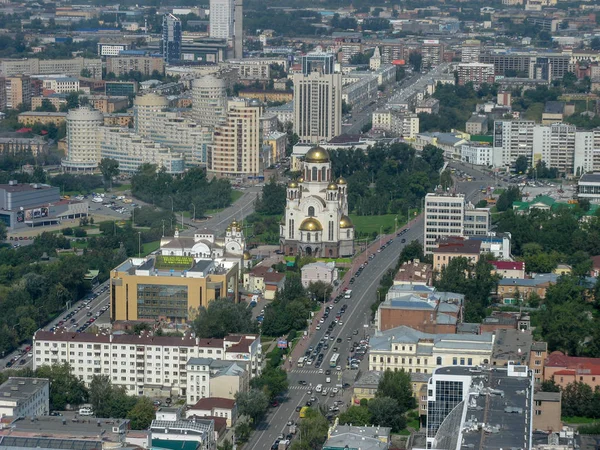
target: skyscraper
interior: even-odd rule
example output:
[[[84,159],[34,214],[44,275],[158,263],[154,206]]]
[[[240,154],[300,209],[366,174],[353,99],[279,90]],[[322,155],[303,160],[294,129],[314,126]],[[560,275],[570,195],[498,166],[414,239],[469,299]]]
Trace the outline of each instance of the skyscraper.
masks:
[[[234,20],[233,53],[233,57],[238,59],[243,57],[243,0],[234,0]]]
[[[105,121],[102,113],[87,106],[83,106],[77,109],[70,110],[66,119],[66,129],[67,157],[62,160],[62,166],[64,170],[71,171],[92,171],[96,169],[100,160],[100,146],[98,142],[98,131]]]
[[[342,77],[341,73],[333,73],[333,55],[322,53],[315,53],[302,57],[303,74],[294,74],[294,121],[295,131],[302,142],[318,143],[322,141],[327,141],[341,133]]]
[[[227,98],[227,93],[225,81],[212,75],[207,75],[198,79],[194,79],[192,83],[192,118],[199,124],[203,126],[214,127],[223,120],[225,113]]]
[[[165,62],[170,63],[181,59],[182,26],[179,18],[171,14],[166,14],[163,18],[163,26],[161,46],[161,53]]]
[[[210,38],[228,39],[232,38],[234,34],[234,11],[235,7],[234,0],[210,0]]]

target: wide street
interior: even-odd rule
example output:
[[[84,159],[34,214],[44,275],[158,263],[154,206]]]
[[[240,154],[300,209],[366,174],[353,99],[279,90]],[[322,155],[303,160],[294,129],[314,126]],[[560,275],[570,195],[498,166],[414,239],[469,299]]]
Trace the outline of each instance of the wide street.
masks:
[[[352,289],[352,297],[341,301],[337,304],[327,303],[334,306],[328,318],[321,325],[321,329],[317,330],[308,337],[309,341],[304,347],[316,347],[323,338],[329,325],[344,304],[348,305],[347,311],[341,315],[341,325],[336,325],[331,334],[337,340],[328,340],[329,348],[323,351],[324,356],[322,365],[323,373],[312,365],[297,368],[297,356],[291,363],[285,362],[284,367],[288,370],[289,390],[277,407],[270,407],[265,419],[257,428],[244,448],[248,450],[258,450],[269,449],[280,434],[287,435],[287,425],[289,421],[298,422],[300,413],[296,412],[296,406],[304,406],[311,397],[315,397],[316,403],[330,407],[334,401],[343,400],[339,408],[343,411],[351,401],[350,389],[341,389],[335,397],[323,396],[314,389],[319,383],[330,389],[341,383],[347,383],[351,385],[361,372],[368,369],[368,362],[366,358],[361,362],[359,370],[346,370],[346,363],[352,341],[359,341],[367,334],[372,335],[374,331],[371,324],[371,305],[376,299],[376,291],[381,277],[389,268],[394,266],[404,246],[414,240],[422,241],[423,231],[423,218],[421,214],[411,223],[409,231],[399,237],[395,237],[393,241],[385,250],[375,253],[376,257],[365,266],[361,275],[349,288]],[[458,165],[460,170],[467,171],[476,177],[474,181],[457,183],[457,192],[466,194],[468,200],[476,200],[482,185],[488,185],[494,182],[492,178],[473,169]],[[342,370],[338,373],[335,368],[329,367],[329,362],[334,352],[340,354],[339,364]],[[331,369],[331,383],[325,383],[327,376],[324,372]],[[314,321],[319,321],[322,316],[322,310],[314,317],[312,329],[314,330]],[[308,385],[301,385],[299,381],[305,381]],[[348,272],[347,277],[352,277],[352,273]],[[312,394],[307,393],[312,387]],[[369,328],[363,327],[368,323]],[[342,339],[338,344],[337,338]]]

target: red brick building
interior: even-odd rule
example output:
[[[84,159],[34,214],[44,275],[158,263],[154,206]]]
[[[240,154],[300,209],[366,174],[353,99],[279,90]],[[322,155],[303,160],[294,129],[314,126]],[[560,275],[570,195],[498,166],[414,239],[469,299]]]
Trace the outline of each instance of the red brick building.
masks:
[[[588,385],[593,389],[600,385],[600,358],[575,357],[566,355],[558,351],[550,353],[545,362],[544,373],[544,380],[554,380],[556,384],[564,388],[570,383],[577,382],[582,382]]]

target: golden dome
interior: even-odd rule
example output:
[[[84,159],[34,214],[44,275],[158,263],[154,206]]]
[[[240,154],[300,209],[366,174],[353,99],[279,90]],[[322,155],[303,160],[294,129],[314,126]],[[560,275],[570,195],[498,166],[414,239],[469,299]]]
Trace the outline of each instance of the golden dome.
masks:
[[[353,228],[353,225],[351,220],[348,216],[344,215],[343,214],[340,220],[340,228],[343,229]]]
[[[297,188],[298,186],[297,182],[296,181],[292,181],[288,184],[288,188]]]
[[[342,177],[341,177],[337,179],[336,183],[339,185],[345,185],[347,184],[346,180]]]
[[[298,180],[298,183],[302,183],[306,180],[303,179],[305,178],[301,176]]]
[[[325,163],[330,161],[328,152],[321,147],[317,146],[312,148],[306,153],[305,158],[305,162],[312,163]]]
[[[234,218],[234,220],[230,225],[229,227],[232,228],[237,228],[238,226],[238,224],[236,220]]]
[[[247,261],[252,259],[252,257],[249,251],[247,250],[246,249],[243,253],[243,258],[246,262]]]
[[[336,191],[338,188],[336,184],[332,182],[333,183],[331,183],[327,186],[327,190]]]
[[[321,231],[323,230],[322,226],[318,220],[314,218],[311,217],[306,219],[301,223],[300,228],[301,231]]]

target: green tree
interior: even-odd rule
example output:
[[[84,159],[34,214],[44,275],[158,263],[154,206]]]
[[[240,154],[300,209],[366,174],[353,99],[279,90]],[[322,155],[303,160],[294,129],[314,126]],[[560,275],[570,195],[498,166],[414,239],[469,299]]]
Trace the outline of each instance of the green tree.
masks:
[[[388,369],[381,376],[376,393],[376,397],[388,397],[394,399],[403,412],[407,411],[416,407],[412,389],[412,383],[409,374],[403,370],[397,371],[392,371]]]
[[[444,190],[446,190],[453,186],[453,181],[450,170],[446,170],[441,174],[440,179],[440,184]]]
[[[582,382],[576,382],[568,384],[562,393],[562,416],[570,416],[589,417],[592,410],[594,398],[592,388],[588,385]]]
[[[276,179],[273,177],[263,186],[261,197],[256,199],[255,208],[256,212],[265,215],[282,215],[285,209],[286,197],[286,189],[285,185],[277,183]]]
[[[66,110],[75,109],[79,107],[79,95],[77,92],[73,92],[68,94],[66,100]]]
[[[313,298],[318,301],[323,302],[329,300],[333,289],[332,285],[323,281],[318,281],[316,282],[310,282],[306,290],[310,298]]]
[[[371,420],[374,425],[392,428],[392,431],[396,432],[406,428],[406,420],[404,416],[404,412],[396,399],[389,397],[377,397],[369,401],[368,408],[371,415]]]
[[[131,428],[135,430],[144,430],[148,428],[155,417],[155,411],[153,403],[148,397],[142,396],[137,401],[131,410],[127,413],[127,417],[131,422]]]
[[[600,37],[594,37],[591,41],[590,43],[590,47],[594,50],[600,50]]]
[[[233,444],[230,440],[226,438],[223,442],[222,444],[217,446],[217,450],[232,450],[234,449]]]
[[[113,159],[109,158],[102,158],[98,166],[102,174],[105,184],[108,184],[109,189],[112,189],[112,178],[120,174],[119,166],[119,162]]]
[[[540,390],[543,392],[560,392],[560,387],[556,384],[554,380],[544,380],[541,385]]]
[[[7,236],[7,228],[4,222],[0,221],[0,241],[2,241],[6,240]]]
[[[520,174],[526,174],[529,166],[528,160],[526,156],[520,155],[516,160],[514,164],[515,172],[515,173]]]
[[[235,303],[234,301],[224,298],[219,298],[209,303],[208,307],[200,307],[198,314],[192,325],[197,336],[203,338],[222,338],[232,333],[251,333],[256,331],[256,327],[252,317],[252,312],[246,303]]]
[[[239,415],[244,416],[248,416],[251,420],[255,427],[265,415],[269,403],[267,395],[261,390],[257,389],[252,389],[244,392],[240,391],[235,394],[236,401]]]
[[[57,111],[56,107],[52,104],[50,100],[45,98],[46,99],[43,99],[40,106],[36,108],[36,111],[47,112],[55,112]]]
[[[371,414],[367,406],[351,406],[344,412],[339,416],[339,423],[343,425],[344,424],[351,424],[355,426],[366,426],[372,424],[371,418]]]
[[[413,66],[413,70],[416,72],[420,72],[421,70],[422,61],[422,57],[421,53],[417,52],[411,52],[409,55],[409,61],[407,62]]]
[[[290,448],[293,450],[316,450],[321,448],[327,437],[327,433],[329,428],[329,424],[327,420],[319,410],[309,408],[306,412],[305,418],[300,421],[299,432],[299,439],[294,442]]]
[[[265,370],[264,370],[261,376],[253,378],[250,383],[252,388],[262,390],[268,397],[271,402],[278,396],[287,391],[289,385],[287,377],[287,372],[279,368],[270,368]]]
[[[96,416],[99,417],[111,417],[112,407],[112,390],[113,388],[109,377],[105,375],[94,375],[90,383],[89,392],[89,401]]]
[[[69,405],[75,407],[86,402],[88,397],[88,392],[83,382],[77,377],[71,373],[71,368],[67,363],[49,366],[43,366],[36,370],[36,376],[42,378],[48,378],[50,381],[50,406],[51,410],[64,410]]]

